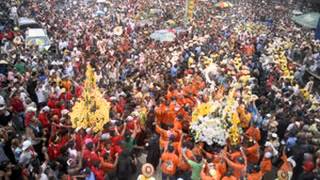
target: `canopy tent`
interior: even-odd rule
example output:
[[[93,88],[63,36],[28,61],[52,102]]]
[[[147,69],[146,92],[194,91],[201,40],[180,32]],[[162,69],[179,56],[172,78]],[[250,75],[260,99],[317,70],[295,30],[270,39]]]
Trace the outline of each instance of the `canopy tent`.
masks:
[[[233,7],[233,4],[231,2],[227,1],[221,1],[217,3],[214,5],[214,6],[218,8],[228,8]]]
[[[172,31],[166,30],[159,30],[157,31],[156,31],[150,35],[151,38],[155,40],[157,40],[161,42],[169,42],[174,41],[174,40],[176,36]]]
[[[307,13],[302,15],[297,16],[293,16],[291,19],[296,23],[304,27],[314,29],[316,28],[320,17],[320,13],[316,12],[309,12],[311,13]]]

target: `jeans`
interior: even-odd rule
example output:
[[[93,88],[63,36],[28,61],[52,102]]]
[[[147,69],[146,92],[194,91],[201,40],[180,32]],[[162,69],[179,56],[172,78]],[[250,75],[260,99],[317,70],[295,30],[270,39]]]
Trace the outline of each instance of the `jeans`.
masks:
[[[169,180],[167,179],[171,180],[175,180],[174,174],[173,176],[162,173],[162,180]]]

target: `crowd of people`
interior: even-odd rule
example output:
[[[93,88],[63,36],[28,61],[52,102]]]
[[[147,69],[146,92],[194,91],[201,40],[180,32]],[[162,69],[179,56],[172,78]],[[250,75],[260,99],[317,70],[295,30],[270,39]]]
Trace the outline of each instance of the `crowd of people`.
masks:
[[[158,179],[225,180],[248,179],[311,180],[320,178],[320,97],[314,86],[314,78],[304,79],[306,67],[316,74],[320,71],[319,60],[320,41],[314,40],[314,32],[299,27],[290,20],[290,13],[294,5],[282,2],[285,8],[277,9],[273,1],[252,0],[235,2],[234,7],[226,9],[215,8],[211,1],[198,1],[192,21],[184,25],[184,1],[116,1],[106,5],[107,12],[103,15],[95,15],[101,4],[89,1],[25,0],[20,2],[6,1],[0,5],[9,12],[17,11],[17,15],[35,18],[47,31],[52,44],[48,51],[39,51],[38,47],[24,44],[23,32],[11,22],[6,24],[0,35],[1,54],[0,71],[0,179],[33,179],[40,180],[55,179],[97,179],[125,180],[134,179],[145,180]],[[235,145],[229,137],[223,145],[216,143],[210,144],[198,139],[190,127],[194,124],[194,110],[201,104],[214,101],[223,104],[227,96],[236,101],[238,106],[233,110],[239,120],[239,136]],[[104,125],[103,131],[95,132],[90,128],[73,128],[69,115],[76,101],[81,99],[86,68],[90,64],[96,72],[97,84],[110,106],[110,122]],[[175,27],[185,27],[183,31],[175,31],[176,39],[171,42],[160,42],[149,37],[152,32],[169,27],[172,20]],[[159,13],[148,19],[142,15],[152,9],[161,9]],[[305,66],[298,66],[293,62],[298,62]]]

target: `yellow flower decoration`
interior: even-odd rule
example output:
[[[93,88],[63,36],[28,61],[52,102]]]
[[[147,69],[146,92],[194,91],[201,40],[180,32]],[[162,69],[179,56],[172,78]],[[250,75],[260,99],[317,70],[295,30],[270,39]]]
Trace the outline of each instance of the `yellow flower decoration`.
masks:
[[[92,128],[96,132],[103,130],[103,126],[109,121],[109,113],[110,105],[104,98],[98,87],[96,85],[96,77],[94,71],[89,64],[86,73],[86,79],[84,83],[84,90],[82,95],[75,104],[72,109],[69,115],[71,119],[73,129],[74,128]]]

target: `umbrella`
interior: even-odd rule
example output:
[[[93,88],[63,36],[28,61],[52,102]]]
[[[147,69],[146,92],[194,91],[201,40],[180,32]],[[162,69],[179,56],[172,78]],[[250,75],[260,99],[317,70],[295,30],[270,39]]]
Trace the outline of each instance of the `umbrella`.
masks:
[[[161,42],[165,42],[166,41],[171,42],[169,41],[174,41],[174,40],[176,36],[174,33],[167,30],[160,30],[156,31],[150,35],[151,38],[155,40],[157,40]]]
[[[218,8],[228,8],[233,7],[233,4],[227,1],[223,2],[225,1],[221,1],[217,3],[214,5],[214,6]]]
[[[302,15],[297,16],[293,16],[291,19],[298,24],[302,26],[307,28],[314,29],[316,28],[320,17],[320,13],[314,12],[309,12],[311,13],[307,13]]]

